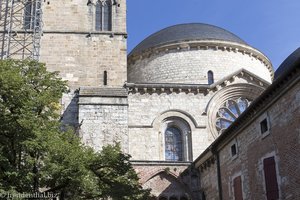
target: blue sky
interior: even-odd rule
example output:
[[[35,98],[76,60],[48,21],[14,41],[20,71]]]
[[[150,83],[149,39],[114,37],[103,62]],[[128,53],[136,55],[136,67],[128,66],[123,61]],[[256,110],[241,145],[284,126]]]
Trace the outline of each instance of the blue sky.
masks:
[[[198,22],[212,24],[223,28],[235,34],[252,46],[258,49],[266,55],[272,62],[275,69],[279,66],[284,59],[297,48],[300,47],[300,0],[207,0],[127,0],[128,53],[141,41],[151,34],[163,28],[173,25],[183,23]]]

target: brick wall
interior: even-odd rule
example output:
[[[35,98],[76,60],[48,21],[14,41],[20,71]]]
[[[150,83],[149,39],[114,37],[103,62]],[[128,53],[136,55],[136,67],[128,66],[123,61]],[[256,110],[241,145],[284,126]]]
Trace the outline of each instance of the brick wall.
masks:
[[[217,146],[211,148],[218,149],[220,161],[220,170],[222,189],[222,195],[223,199],[234,199],[233,181],[235,177],[241,176],[243,199],[266,199],[266,190],[264,164],[264,158],[274,157],[275,163],[276,179],[279,191],[279,199],[300,199],[300,193],[298,189],[300,186],[298,173],[300,169],[299,161],[300,141],[300,86],[299,78],[296,78],[286,86],[282,88],[268,101],[264,107],[256,111],[257,115],[253,116],[250,120],[244,121],[245,127],[238,132],[232,133],[222,140]],[[217,194],[213,196],[213,192],[217,193],[217,188],[213,187],[214,181],[209,178],[217,176],[217,168],[216,164],[206,167],[205,161],[196,163],[201,170],[200,174],[201,188],[208,196],[212,195],[209,199],[217,198]],[[262,134],[261,127],[261,122],[267,118],[268,130]],[[231,148],[234,144],[237,149],[237,155],[232,155]],[[207,153],[201,157],[209,154]]]
[[[232,198],[232,179],[235,173],[241,173],[243,182],[242,181],[244,199],[263,199],[266,193],[264,181],[263,163],[263,159],[274,155],[277,167],[277,179],[279,186],[280,199],[298,199],[300,196],[300,192],[295,188],[299,187],[299,177],[297,173],[300,169],[299,160],[300,142],[299,144],[300,116],[300,91],[299,93],[300,83],[298,83],[262,114],[252,122],[249,126],[230,143],[224,147],[220,153],[221,165],[223,196],[226,199]],[[261,134],[260,122],[267,117],[270,128],[267,134]],[[233,141],[236,143],[238,148],[238,157],[232,158],[230,151],[230,147]]]
[[[216,164],[217,163],[211,163],[210,165],[204,166],[199,170],[200,177],[200,191],[204,193],[205,198],[211,200],[215,200],[219,199],[218,188],[217,166]]]
[[[189,163],[171,163],[145,162],[141,163],[137,162],[133,162],[133,165],[140,178],[140,182],[145,189],[151,189],[151,194],[157,197],[159,196],[172,197],[177,197],[178,199],[181,197],[192,197],[191,187],[191,183],[188,176],[185,177],[180,175],[189,167]]]

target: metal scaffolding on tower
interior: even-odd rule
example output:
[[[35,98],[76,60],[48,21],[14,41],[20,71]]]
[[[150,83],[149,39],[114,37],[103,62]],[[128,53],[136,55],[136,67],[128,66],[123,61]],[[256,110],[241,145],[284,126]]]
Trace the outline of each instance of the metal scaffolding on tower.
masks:
[[[42,0],[0,0],[0,58],[3,59],[11,58],[16,59],[32,59],[39,60],[40,42],[42,34]]]

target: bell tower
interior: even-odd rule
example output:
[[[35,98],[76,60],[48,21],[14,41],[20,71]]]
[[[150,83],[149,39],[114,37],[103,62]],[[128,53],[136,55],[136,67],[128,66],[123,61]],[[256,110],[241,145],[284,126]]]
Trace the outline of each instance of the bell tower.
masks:
[[[62,78],[68,81],[71,90],[86,86],[92,86],[94,87],[105,86],[109,87],[122,86],[126,80],[126,40],[127,36],[126,29],[126,0],[66,0],[62,1],[56,0],[44,0],[42,5],[43,17],[43,33],[40,44],[40,61],[46,63],[50,71],[59,71]]]
[[[127,90],[123,87],[127,77],[127,55],[126,42],[127,38],[126,27],[126,0],[44,0],[43,5],[43,35],[41,39],[40,57],[40,61],[46,63],[50,71],[59,71],[62,78],[68,81],[71,92],[65,95],[62,101],[63,110],[62,117],[62,121],[66,124],[74,125],[78,132],[83,142],[97,150],[101,150],[102,146],[116,142],[120,142],[123,150],[127,153],[128,145],[128,125],[127,121],[128,115]]]

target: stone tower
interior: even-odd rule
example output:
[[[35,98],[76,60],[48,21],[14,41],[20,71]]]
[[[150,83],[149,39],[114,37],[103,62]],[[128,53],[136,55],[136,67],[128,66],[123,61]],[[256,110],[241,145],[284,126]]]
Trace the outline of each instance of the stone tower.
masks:
[[[120,1],[108,0],[66,0],[62,1],[54,0],[48,0],[42,3],[43,17],[43,35],[41,38],[40,61],[47,63],[47,67],[51,70],[60,71],[61,77],[67,80],[69,85],[72,90],[84,86],[102,87],[107,86],[114,86],[119,87],[123,85],[126,79],[126,4],[124,0]]]
[[[1,59],[11,58],[18,59],[32,58],[45,63],[49,71],[59,71],[61,77],[68,82],[70,92],[64,95],[61,101],[62,109],[62,123],[76,127],[84,142],[99,151],[103,145],[117,141],[124,143],[123,148],[126,152],[127,136],[127,92],[123,86],[127,78],[126,25],[126,0],[120,0],[18,0],[6,0],[0,2],[0,42],[1,50],[0,55]]]
[[[84,143],[94,147],[96,150],[100,150],[103,145],[117,141],[124,143],[123,148],[126,152],[127,134],[127,95],[126,91],[123,87],[127,77],[126,28],[126,0],[66,0],[62,1],[54,0],[48,0],[43,3],[43,35],[41,39],[40,57],[40,61],[46,63],[49,70],[54,71],[59,71],[62,78],[67,80],[71,92],[65,95],[62,101],[63,109],[62,119],[65,124],[70,124],[77,127]]]
[[[112,134],[112,131],[126,132],[126,126],[117,124],[116,120],[111,120],[111,115],[113,109],[115,115],[122,118],[126,121],[127,115],[125,103],[121,103],[121,107],[114,102],[119,101],[119,96],[126,97],[126,92],[122,87],[127,78],[126,47],[126,1],[104,0],[78,0],[54,1],[48,0],[43,5],[43,36],[41,40],[40,60],[46,63],[49,69],[55,71],[59,71],[62,78],[68,81],[68,84],[71,90],[70,94],[66,95],[62,103],[64,108],[63,119],[64,123],[73,125],[80,126],[80,133],[83,141],[98,150],[107,142],[120,141],[120,138]]]

